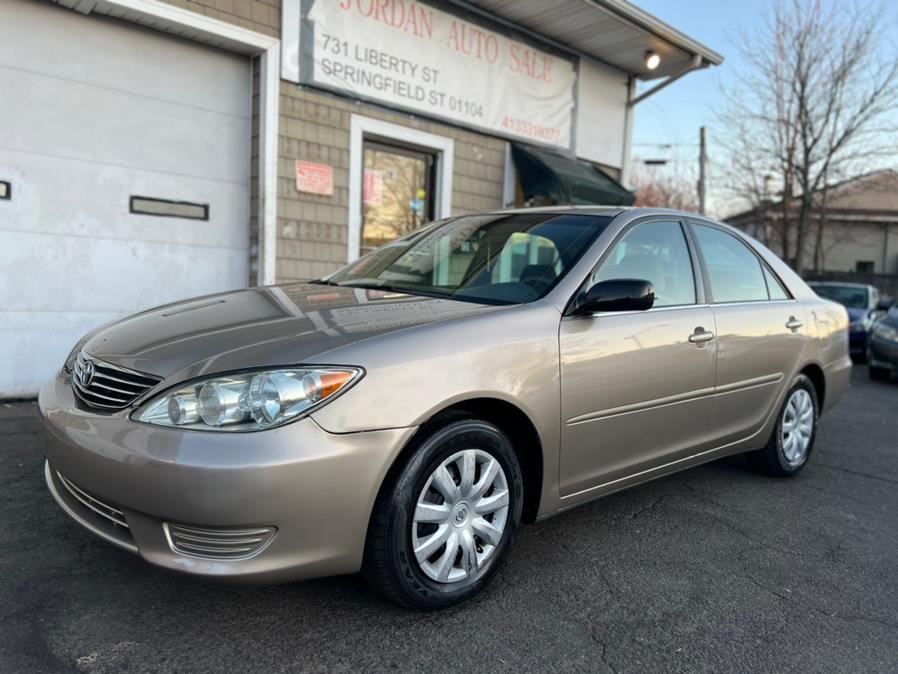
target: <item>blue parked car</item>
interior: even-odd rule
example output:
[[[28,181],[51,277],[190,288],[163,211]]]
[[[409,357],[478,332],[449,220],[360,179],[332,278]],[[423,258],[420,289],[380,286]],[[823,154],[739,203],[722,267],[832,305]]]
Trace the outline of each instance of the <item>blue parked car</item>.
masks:
[[[884,312],[884,308],[880,307],[881,295],[878,289],[871,285],[855,283],[831,282],[809,282],[808,284],[819,296],[839,303],[845,306],[848,311],[850,323],[849,334],[849,348],[852,358],[858,362],[866,362],[867,356],[869,336],[873,324]]]

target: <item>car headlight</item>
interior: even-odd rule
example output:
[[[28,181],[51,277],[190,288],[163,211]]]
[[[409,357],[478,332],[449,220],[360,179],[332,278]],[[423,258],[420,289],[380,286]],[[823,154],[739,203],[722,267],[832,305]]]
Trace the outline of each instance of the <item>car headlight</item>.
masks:
[[[233,431],[261,430],[281,425],[297,418],[320,406],[347,388],[361,377],[363,371],[359,368],[345,367],[325,367],[319,368],[297,367],[209,377],[187,383],[154,397],[133,413],[132,419],[145,423],[196,430]]]
[[[891,341],[898,341],[898,329],[889,325],[882,323],[880,323],[875,325],[873,329],[875,334],[883,339]]]

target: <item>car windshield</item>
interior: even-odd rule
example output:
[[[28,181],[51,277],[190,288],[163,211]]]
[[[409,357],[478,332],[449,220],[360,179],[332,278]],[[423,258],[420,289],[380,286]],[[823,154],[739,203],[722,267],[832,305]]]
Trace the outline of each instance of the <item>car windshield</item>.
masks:
[[[868,292],[865,288],[854,286],[828,285],[815,285],[812,289],[820,296],[839,303],[848,308],[866,308],[868,305]]]
[[[560,281],[612,219],[606,216],[530,212],[522,213],[464,216],[439,222],[383,246],[321,281],[339,286],[379,289],[489,304],[513,304],[531,302],[543,296]]]

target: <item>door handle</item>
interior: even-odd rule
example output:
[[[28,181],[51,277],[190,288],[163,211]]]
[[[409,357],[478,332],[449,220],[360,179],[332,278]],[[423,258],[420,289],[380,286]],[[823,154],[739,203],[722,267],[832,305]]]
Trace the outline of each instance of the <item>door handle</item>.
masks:
[[[790,316],[789,320],[786,322],[785,327],[786,327],[794,332],[798,329],[803,326],[803,322],[797,319],[793,316]]]
[[[692,343],[704,343],[713,340],[715,336],[713,332],[707,331],[702,327],[697,327],[693,333],[688,337],[688,341]]]

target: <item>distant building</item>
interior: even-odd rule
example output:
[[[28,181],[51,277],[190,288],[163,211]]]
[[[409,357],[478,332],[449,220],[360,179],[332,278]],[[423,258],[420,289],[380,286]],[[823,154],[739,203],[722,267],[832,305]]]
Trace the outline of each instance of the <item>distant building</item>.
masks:
[[[871,275],[898,274],[898,171],[883,170],[863,175],[829,187],[825,212],[818,207],[812,212],[811,227],[806,244],[804,275],[846,273]],[[769,203],[729,217],[727,221],[745,231],[766,244],[779,255],[783,254],[781,235],[782,201]],[[818,260],[816,258],[816,230],[821,216],[825,219],[823,240]],[[792,212],[797,216],[798,206],[797,201]],[[794,251],[794,238],[788,243]]]

